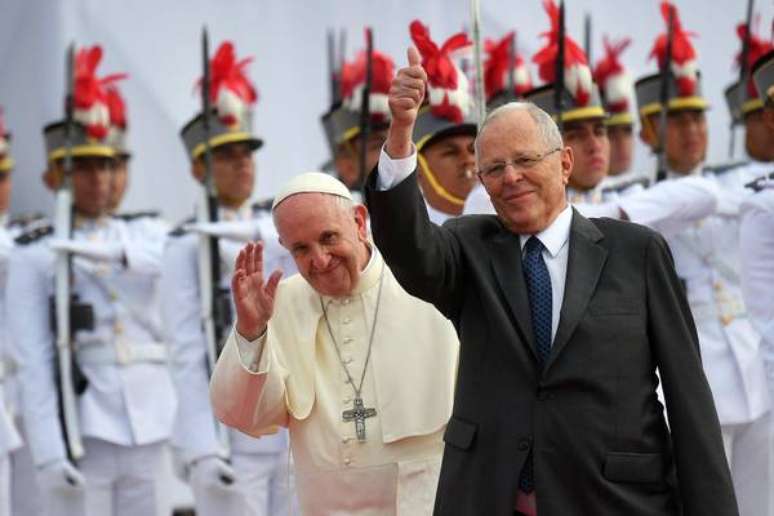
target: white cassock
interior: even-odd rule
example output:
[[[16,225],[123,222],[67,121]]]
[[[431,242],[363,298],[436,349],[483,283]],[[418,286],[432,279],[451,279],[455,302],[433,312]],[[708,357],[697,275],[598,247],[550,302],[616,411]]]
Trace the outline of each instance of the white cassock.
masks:
[[[372,256],[351,296],[337,299],[321,296],[298,274],[280,283],[275,303],[275,310],[265,335],[250,343],[233,332],[217,364],[210,387],[213,410],[223,422],[251,435],[261,435],[279,426],[288,426],[296,470],[296,483],[304,516],[408,516],[429,515],[432,511],[443,449],[442,435],[451,412],[459,346],[453,325],[430,305],[410,296],[402,289],[374,246]],[[344,362],[357,385],[363,372],[377,303],[379,307],[370,361],[366,367],[362,392],[365,408],[376,408],[376,415],[365,420],[366,440],[359,443],[353,422],[343,420],[343,412],[353,408],[353,389],[340,362]],[[342,354],[340,361],[324,318],[322,304],[326,307],[331,330]],[[382,293],[379,297],[380,278],[383,273]]]

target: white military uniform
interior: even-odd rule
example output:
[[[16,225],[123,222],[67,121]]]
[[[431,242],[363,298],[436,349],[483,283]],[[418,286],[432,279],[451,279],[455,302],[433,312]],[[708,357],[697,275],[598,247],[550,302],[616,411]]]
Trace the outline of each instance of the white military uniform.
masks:
[[[295,461],[300,500],[304,516],[353,515],[406,516],[431,514],[443,450],[442,434],[451,411],[458,352],[457,337],[452,325],[430,305],[406,294],[375,248],[354,290],[349,296],[337,298],[319,295],[300,275],[281,282],[266,335],[258,341],[250,343],[233,333],[219,361],[211,383],[212,400],[219,418],[238,429],[258,436],[278,425],[289,427]],[[357,440],[354,421],[343,421],[343,412],[353,408],[354,388],[348,383],[342,360],[357,386],[364,377],[361,391],[364,408],[375,408],[375,413],[365,420],[365,441]],[[367,362],[370,341],[373,349]],[[325,313],[331,326],[329,334]]]
[[[77,404],[85,455],[76,466],[85,479],[85,488],[67,488],[43,480],[46,471],[66,460],[66,449],[58,419],[57,388],[54,382],[55,359],[54,336],[50,323],[49,301],[53,294],[55,254],[50,247],[52,238],[41,238],[18,247],[11,254],[7,295],[11,342],[18,357],[23,404],[22,411],[32,456],[38,469],[46,514],[81,515],[146,515],[155,513],[157,500],[155,484],[161,448],[170,435],[176,402],[167,364],[167,350],[163,342],[158,306],[159,250],[152,250],[153,243],[136,239],[124,221],[104,217],[99,219],[76,218],[72,240],[121,249],[123,262],[97,262],[73,255],[72,285],[81,302],[92,305],[94,313],[94,329],[76,331],[74,339],[75,356],[89,383]]]
[[[718,206],[715,214],[693,223],[686,229],[676,234],[666,236],[674,257],[676,270],[683,281],[698,333],[704,369],[712,391],[721,426],[727,456],[734,481],[741,514],[760,515],[767,514],[771,487],[769,468],[769,414],[770,402],[760,345],[760,336],[753,326],[744,302],[740,277],[739,234],[739,212],[741,203],[752,192],[743,186],[761,174],[743,165],[721,174],[707,173],[706,177],[718,185]],[[692,174],[702,173],[698,167]]]
[[[3,363],[2,384],[5,397],[5,405],[21,441],[19,445],[10,451],[10,500],[11,514],[37,516],[42,514],[42,503],[35,473],[35,468],[29,448],[25,442],[24,429],[21,416],[21,401],[18,374],[17,359],[12,356],[13,350],[2,336],[0,344],[0,359]],[[0,245],[3,249],[3,274],[2,284],[5,289],[7,277],[7,259],[14,244],[13,240],[25,231],[38,227],[46,226],[48,222],[40,216],[27,217],[6,223],[8,219],[5,215],[1,224],[4,244]],[[5,294],[0,299],[0,317],[5,317]],[[0,324],[0,330],[7,332],[7,323],[3,320]]]
[[[226,457],[235,473],[235,482],[229,486],[213,478],[207,478],[207,473],[197,466],[204,460],[222,456],[222,451],[216,433],[216,421],[209,399],[209,384],[206,341],[202,327],[198,272],[199,234],[177,230],[169,240],[164,256],[163,289],[163,309],[165,326],[172,349],[172,375],[180,395],[172,443],[184,471],[188,476],[194,495],[197,514],[201,516],[239,514],[256,516],[288,514],[293,506],[293,482],[288,468],[289,452],[287,431],[257,439],[233,430],[228,431],[232,456]],[[259,230],[264,229],[261,235],[267,242],[265,266],[268,272],[279,265],[288,275],[296,270],[289,270],[287,255],[278,244],[269,213],[263,212],[254,215],[249,205],[238,211],[220,208],[218,220],[226,222],[243,221]],[[244,243],[220,238],[221,268],[221,287],[229,289],[235,258]]]
[[[13,451],[19,449],[22,443],[14,423],[14,412],[15,404],[9,393],[5,393],[5,388],[14,373],[15,363],[12,359],[8,349],[5,304],[4,300],[0,300],[0,516],[12,516],[11,492],[12,466],[11,455]],[[13,243],[12,237],[2,224],[0,228],[0,287],[6,288],[7,262]]]
[[[740,244],[740,252],[742,280],[742,290],[746,306],[754,327],[760,334],[764,361],[766,368],[770,399],[774,401],[774,287],[774,223],[774,180],[766,188],[749,197],[741,203]]]

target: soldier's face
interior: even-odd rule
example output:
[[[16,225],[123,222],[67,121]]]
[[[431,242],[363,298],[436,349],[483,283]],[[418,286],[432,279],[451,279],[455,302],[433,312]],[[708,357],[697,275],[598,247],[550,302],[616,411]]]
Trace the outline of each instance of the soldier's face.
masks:
[[[633,134],[633,129],[631,125],[614,125],[607,128],[610,150],[610,154],[608,175],[613,176],[621,174],[629,170],[632,164],[634,143]]]
[[[708,139],[706,119],[704,111],[688,110],[669,112],[667,119],[665,152],[668,166],[676,172],[686,174],[691,172],[705,159]],[[658,148],[660,119],[658,114],[653,114],[643,121],[641,137],[651,148]]]
[[[748,155],[752,158],[761,161],[770,161],[774,159],[774,124],[769,125],[765,122],[765,111],[761,109],[750,113],[744,117],[745,133],[745,147]]]
[[[112,176],[111,185],[110,211],[116,211],[118,210],[124,196],[128,185],[128,158],[124,157],[120,157],[116,159]]]
[[[219,146],[212,149],[212,167],[213,179],[220,203],[231,208],[240,208],[252,195],[255,179],[255,165],[253,159],[253,151],[247,143],[237,142]],[[194,174],[200,181],[204,179],[205,169],[203,158],[195,160],[193,167]]]
[[[474,137],[469,135],[458,135],[442,138],[421,150],[422,154],[426,160],[428,167],[441,186],[449,193],[460,199],[466,199],[476,182],[475,165]],[[421,174],[420,182],[426,195],[430,195],[433,190],[426,176]]]
[[[0,172],[0,214],[3,214],[7,212],[9,207],[10,201],[10,197],[12,185],[12,178],[10,172]]]
[[[274,216],[281,243],[292,254],[299,272],[319,294],[336,297],[349,296],[357,284],[368,259],[366,224],[367,211],[364,206],[358,205],[353,208],[345,206],[333,196],[316,193],[307,193],[287,197],[275,210]]]
[[[103,215],[109,210],[113,169],[113,160],[109,158],[95,157],[83,157],[73,159],[72,181],[73,197],[74,204],[77,212],[85,216],[93,218]]]
[[[335,158],[335,166],[338,177],[348,188],[353,189],[359,188],[362,182],[360,166],[361,139],[354,138],[341,144],[337,150]],[[366,145],[366,169],[368,173],[375,167],[378,162],[381,149],[386,141],[387,133],[386,128],[369,132]]]
[[[607,129],[602,119],[571,122],[564,124],[564,143],[573,149],[574,164],[569,181],[570,186],[582,190],[588,190],[593,188],[603,180],[609,167],[610,145],[607,134]]]

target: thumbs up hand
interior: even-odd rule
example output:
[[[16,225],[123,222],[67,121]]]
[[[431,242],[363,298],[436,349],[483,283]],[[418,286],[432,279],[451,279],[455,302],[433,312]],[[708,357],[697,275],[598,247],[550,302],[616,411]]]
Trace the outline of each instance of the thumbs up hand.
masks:
[[[427,74],[421,64],[421,58],[417,49],[412,45],[407,52],[408,66],[400,69],[392,83],[388,95],[388,102],[392,118],[386,148],[387,153],[394,159],[406,157],[412,153],[411,138],[418,113],[424,99],[426,91]]]

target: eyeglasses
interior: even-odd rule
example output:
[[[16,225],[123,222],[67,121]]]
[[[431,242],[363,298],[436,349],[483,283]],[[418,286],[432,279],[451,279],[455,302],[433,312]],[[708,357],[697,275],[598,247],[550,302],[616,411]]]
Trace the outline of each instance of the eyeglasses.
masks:
[[[550,155],[561,150],[560,146],[544,153],[532,156],[526,155],[520,156],[511,160],[501,161],[494,162],[479,170],[478,174],[481,179],[488,182],[498,180],[503,176],[508,166],[511,166],[515,171],[522,172],[531,169],[544,159]]]

